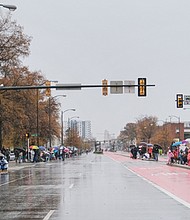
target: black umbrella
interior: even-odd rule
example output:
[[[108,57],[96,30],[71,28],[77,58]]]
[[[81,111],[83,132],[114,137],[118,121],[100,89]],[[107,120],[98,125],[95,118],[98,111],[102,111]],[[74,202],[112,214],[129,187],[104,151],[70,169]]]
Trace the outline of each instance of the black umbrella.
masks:
[[[21,152],[25,152],[27,150],[21,147],[16,147],[13,149],[20,151]]]
[[[158,149],[162,149],[161,145],[157,144],[154,144],[154,146],[160,148]]]

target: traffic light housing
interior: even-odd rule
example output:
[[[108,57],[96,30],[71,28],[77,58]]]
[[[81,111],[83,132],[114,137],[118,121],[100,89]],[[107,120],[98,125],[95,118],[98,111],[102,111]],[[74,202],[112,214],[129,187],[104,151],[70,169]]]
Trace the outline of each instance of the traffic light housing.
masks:
[[[25,133],[27,134],[25,135],[28,140],[30,136],[30,134],[29,133]]]
[[[138,78],[138,96],[142,96],[140,97],[145,96],[146,96],[146,78]]]
[[[176,97],[177,104],[177,108],[183,108],[183,94],[177,94]]]
[[[46,88],[46,96],[50,97],[51,95],[51,89],[50,88]],[[50,87],[51,86],[51,82],[50,81],[46,81],[45,85]]]
[[[103,85],[102,90],[102,95],[107,96],[108,94],[108,85],[107,87],[108,83],[108,80],[104,79],[103,81],[102,79],[102,87]]]

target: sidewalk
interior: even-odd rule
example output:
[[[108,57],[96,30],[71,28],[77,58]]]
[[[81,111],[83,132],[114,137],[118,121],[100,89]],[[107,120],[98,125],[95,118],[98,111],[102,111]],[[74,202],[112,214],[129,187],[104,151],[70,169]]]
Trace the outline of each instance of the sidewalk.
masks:
[[[31,167],[36,165],[36,163],[28,162],[20,162],[22,163],[17,162],[17,164],[15,161],[11,161],[9,162],[9,166],[8,170],[17,170],[22,169],[27,167]]]
[[[168,165],[166,164],[167,162],[167,156],[165,155],[159,155],[158,160],[158,162],[164,162],[165,164],[165,165],[169,166],[173,166],[182,168],[186,169],[190,169],[190,166],[186,165],[184,165],[173,163],[172,165]],[[123,156],[130,157],[130,152],[126,152],[120,151],[114,153],[119,154]],[[144,161],[155,161],[152,159],[148,159],[150,160],[142,160]],[[141,160],[143,159],[139,159]]]

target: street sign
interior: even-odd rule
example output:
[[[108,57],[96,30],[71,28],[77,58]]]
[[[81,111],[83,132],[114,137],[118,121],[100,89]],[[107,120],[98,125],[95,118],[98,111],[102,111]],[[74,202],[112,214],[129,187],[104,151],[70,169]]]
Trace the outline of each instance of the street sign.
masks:
[[[36,134],[31,134],[32,137],[37,137],[39,135],[35,133]]]
[[[123,81],[110,81],[110,85],[113,86],[115,86],[110,88],[110,93],[113,94],[123,94],[123,87],[121,87],[123,85]],[[119,85],[120,87],[116,87]]]
[[[56,86],[62,86],[66,88],[59,88],[59,87],[55,89],[58,90],[81,90],[81,84],[79,83],[74,83],[70,84],[56,84]],[[74,87],[75,87],[76,85],[76,88],[71,88]]]
[[[135,91],[135,87],[134,84],[135,86],[135,81],[131,80],[126,80],[125,82],[124,80],[124,85],[131,85],[131,88],[130,86],[128,87],[124,87],[124,93],[133,93],[134,95]]]
[[[184,95],[184,105],[190,105],[190,95]]]

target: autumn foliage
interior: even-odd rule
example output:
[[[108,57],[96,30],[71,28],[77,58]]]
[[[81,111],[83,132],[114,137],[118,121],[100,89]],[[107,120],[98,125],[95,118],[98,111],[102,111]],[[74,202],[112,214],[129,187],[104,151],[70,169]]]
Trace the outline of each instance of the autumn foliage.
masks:
[[[41,89],[35,89],[31,90],[0,90],[0,148],[3,146],[8,147],[25,146],[26,142],[26,133],[30,134],[32,143],[37,145],[37,126],[38,128],[38,132],[39,144],[42,145],[46,144],[48,140],[49,128],[48,124],[49,120],[49,110],[51,114],[51,134],[52,138],[60,136],[59,110],[60,104],[55,99],[51,99],[51,102],[48,101],[48,97],[45,96],[45,90]],[[42,85],[47,81],[40,71],[30,71],[29,68],[23,65],[23,61],[25,57],[29,56],[30,52],[29,48],[31,42],[31,38],[23,33],[23,28],[14,21],[12,21],[10,16],[1,17],[0,22],[0,85],[6,87],[12,86],[37,85]]]

